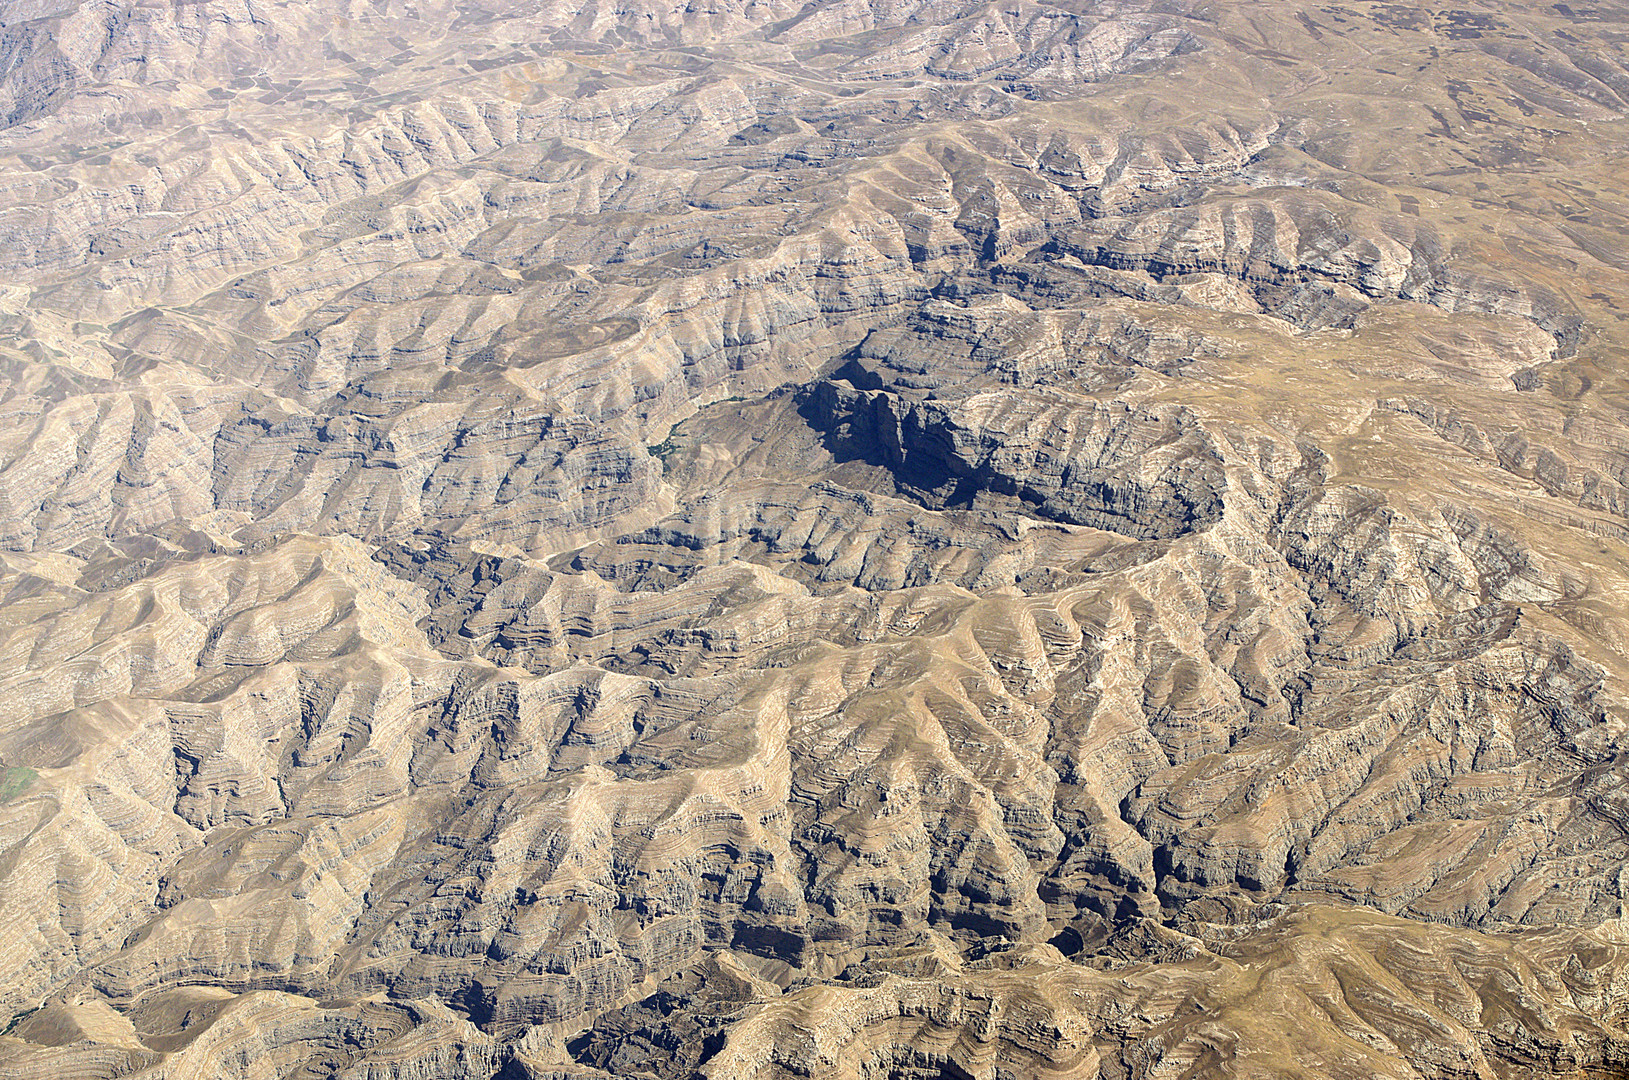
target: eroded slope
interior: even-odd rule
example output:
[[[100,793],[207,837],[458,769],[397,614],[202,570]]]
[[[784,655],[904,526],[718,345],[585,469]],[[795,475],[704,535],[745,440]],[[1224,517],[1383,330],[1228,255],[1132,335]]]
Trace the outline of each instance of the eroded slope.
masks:
[[[1100,3],[246,5],[0,5],[0,330],[0,852],[2,1075],[670,1077],[1614,1076],[1629,1067],[1624,1021],[1629,485],[1623,253],[1629,9]]]

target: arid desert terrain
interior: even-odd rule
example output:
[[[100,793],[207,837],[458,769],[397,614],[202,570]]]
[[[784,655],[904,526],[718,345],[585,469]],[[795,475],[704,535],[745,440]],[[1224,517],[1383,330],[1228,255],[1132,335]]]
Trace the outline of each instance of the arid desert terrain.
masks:
[[[1622,1080],[1629,1062],[1629,4],[1300,4],[1279,0],[0,0],[0,1080],[1212,1080]]]

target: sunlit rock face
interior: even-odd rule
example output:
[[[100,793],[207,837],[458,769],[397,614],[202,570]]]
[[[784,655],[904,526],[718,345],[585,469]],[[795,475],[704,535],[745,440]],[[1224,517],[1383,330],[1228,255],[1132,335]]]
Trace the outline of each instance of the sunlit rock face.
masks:
[[[0,965],[0,1078],[503,1080],[1147,1080],[1182,1077],[1597,1079],[1629,1075],[1629,216],[1629,7],[1309,7],[1273,0],[964,3],[879,0],[478,3],[0,0]]]

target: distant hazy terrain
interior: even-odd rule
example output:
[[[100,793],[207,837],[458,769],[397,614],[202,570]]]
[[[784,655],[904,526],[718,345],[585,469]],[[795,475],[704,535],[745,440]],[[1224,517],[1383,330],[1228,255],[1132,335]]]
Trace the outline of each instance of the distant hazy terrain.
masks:
[[[528,0],[0,0],[0,1079],[1113,1080],[1243,1077],[1552,1080],[1629,1075],[1629,5],[1305,6],[1285,0]]]

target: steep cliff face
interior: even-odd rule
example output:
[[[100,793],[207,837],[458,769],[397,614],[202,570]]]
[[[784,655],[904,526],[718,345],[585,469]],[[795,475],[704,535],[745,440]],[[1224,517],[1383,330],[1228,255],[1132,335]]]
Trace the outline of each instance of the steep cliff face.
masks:
[[[1043,2],[586,3],[0,3],[0,942],[0,1077],[701,1078],[1613,1077],[1629,1072],[1629,765],[1629,261],[1625,261],[1629,8]]]

